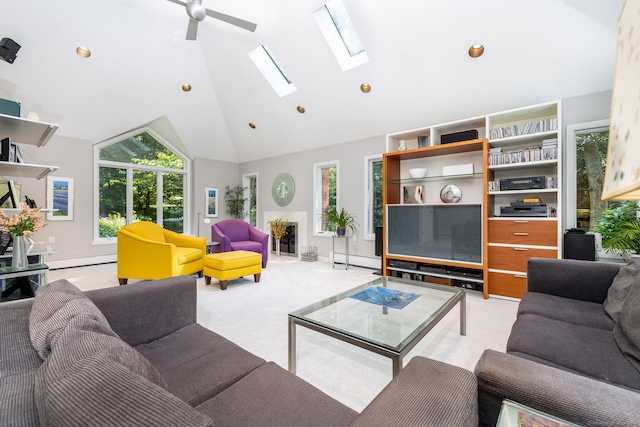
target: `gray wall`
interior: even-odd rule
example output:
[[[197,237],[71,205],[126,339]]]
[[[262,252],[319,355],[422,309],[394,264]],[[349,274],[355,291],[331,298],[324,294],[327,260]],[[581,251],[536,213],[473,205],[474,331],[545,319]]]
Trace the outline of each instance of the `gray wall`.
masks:
[[[258,172],[259,180],[259,202],[258,223],[261,228],[264,211],[307,211],[309,216],[308,229],[308,245],[317,246],[320,257],[327,257],[331,249],[331,239],[313,236],[312,212],[313,163],[338,160],[340,164],[339,189],[339,204],[357,215],[360,227],[355,243],[351,245],[352,252],[364,256],[374,256],[374,241],[363,239],[364,215],[364,157],[382,153],[385,148],[385,135],[362,140],[338,144],[292,154],[240,164],[197,158],[192,162],[191,213],[192,234],[209,237],[211,226],[203,223],[203,217],[197,214],[204,212],[204,187],[214,187],[220,189],[219,218],[212,218],[212,222],[227,218],[223,197],[225,187],[240,184],[243,174]],[[90,141],[55,135],[44,148],[20,145],[26,162],[60,166],[54,175],[75,178],[75,217],[73,221],[50,222],[46,228],[36,233],[35,240],[48,242],[50,237],[56,239],[52,246],[58,251],[47,260],[72,260],[84,257],[113,257],[117,248],[112,244],[104,245],[92,243],[93,197],[93,146]],[[562,100],[564,125],[609,118],[611,100],[611,90]],[[295,181],[296,193],[292,202],[285,208],[278,207],[271,198],[271,186],[275,176],[282,172],[290,173]],[[39,205],[45,206],[46,180],[13,178],[22,185],[22,193],[34,198]],[[425,125],[433,124],[426,117]]]

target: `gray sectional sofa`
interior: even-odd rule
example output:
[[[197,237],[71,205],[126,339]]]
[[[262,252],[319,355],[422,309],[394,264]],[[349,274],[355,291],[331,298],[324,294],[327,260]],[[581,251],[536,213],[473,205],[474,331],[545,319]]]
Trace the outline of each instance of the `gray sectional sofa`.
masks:
[[[627,265],[613,263],[533,258],[529,261],[527,275],[527,292],[519,303],[518,314],[508,341],[506,354],[490,350],[485,351],[474,370],[478,379],[480,420],[482,426],[496,426],[502,399],[509,399],[583,426],[640,426],[640,259],[633,260]]]
[[[360,415],[274,363],[266,361],[196,323],[196,285],[194,277],[178,277],[92,291],[83,293],[65,280],[56,281],[40,288],[33,299],[0,304],[0,425],[5,426],[261,426],[444,426],[477,426],[477,383],[473,372],[416,356]]]

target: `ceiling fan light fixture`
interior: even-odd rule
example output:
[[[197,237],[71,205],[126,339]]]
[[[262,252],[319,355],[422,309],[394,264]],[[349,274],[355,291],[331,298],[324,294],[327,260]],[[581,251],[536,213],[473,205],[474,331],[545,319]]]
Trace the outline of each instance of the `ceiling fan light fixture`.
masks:
[[[91,56],[91,52],[87,47],[83,46],[78,46],[76,49],[76,51],[77,55],[83,58],[87,58]]]
[[[306,112],[304,111],[306,111],[304,107],[300,106],[298,106],[297,109],[298,112],[302,114]]]
[[[183,84],[182,86],[182,90],[186,92],[189,92],[192,88],[190,84]]]
[[[468,52],[469,56],[473,58],[477,58],[481,56],[484,52],[484,46],[481,44],[475,44],[470,47]]]
[[[206,18],[207,12],[206,14],[206,9],[202,5],[202,0],[189,0],[186,5],[186,10],[189,17],[194,20],[198,22],[202,21]]]
[[[369,84],[365,83],[364,83],[362,84],[361,84],[360,88],[363,93],[369,93],[371,90],[371,86]]]
[[[257,128],[255,127],[257,126],[253,123],[249,123],[249,127],[253,129]]]

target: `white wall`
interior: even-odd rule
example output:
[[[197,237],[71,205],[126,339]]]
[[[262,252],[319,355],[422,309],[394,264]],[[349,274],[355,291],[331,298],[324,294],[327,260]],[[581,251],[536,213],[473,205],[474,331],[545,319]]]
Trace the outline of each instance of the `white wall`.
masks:
[[[381,135],[362,140],[332,145],[307,151],[293,152],[288,155],[239,164],[199,158],[192,160],[192,194],[191,215],[192,233],[206,237],[210,236],[209,225],[203,224],[197,212],[204,212],[204,187],[214,187],[219,189],[221,198],[219,202],[220,216],[212,219],[212,223],[227,218],[224,202],[224,187],[241,184],[242,174],[258,172],[259,176],[259,201],[258,224],[263,224],[263,211],[307,211],[309,216],[307,231],[309,245],[317,246],[319,256],[326,258],[331,250],[331,238],[313,236],[312,205],[313,163],[340,160],[339,204],[357,215],[360,227],[356,240],[351,247],[351,254],[373,257],[375,242],[363,240],[364,214],[364,156],[383,153],[385,145],[385,136]],[[55,165],[61,167],[53,175],[75,178],[75,221],[50,222],[46,228],[36,233],[36,240],[48,242],[49,237],[54,237],[56,253],[46,258],[52,261],[63,261],[84,258],[111,256],[115,261],[116,245],[92,245],[93,195],[93,145],[90,141],[56,135],[42,148],[20,145],[27,162]],[[564,125],[608,118],[611,100],[611,90],[562,100]],[[274,203],[271,196],[271,186],[274,179],[281,172],[292,174],[296,187],[295,197],[288,206],[281,208]],[[23,194],[27,194],[40,205],[45,205],[46,179],[39,180],[16,178],[22,184]],[[433,124],[427,116],[424,125]],[[296,141],[292,141],[292,152]]]

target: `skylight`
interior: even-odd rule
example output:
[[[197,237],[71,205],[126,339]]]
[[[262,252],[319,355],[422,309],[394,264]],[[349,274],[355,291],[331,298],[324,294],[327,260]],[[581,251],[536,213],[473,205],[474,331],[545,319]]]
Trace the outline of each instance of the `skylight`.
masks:
[[[348,13],[342,0],[331,0],[320,8],[315,11],[313,15],[321,31],[334,54],[343,71],[350,69],[367,62],[368,58]]]
[[[287,95],[296,91],[297,89],[269,49],[266,45],[262,45],[248,53],[251,59],[274,89],[280,97]]]

